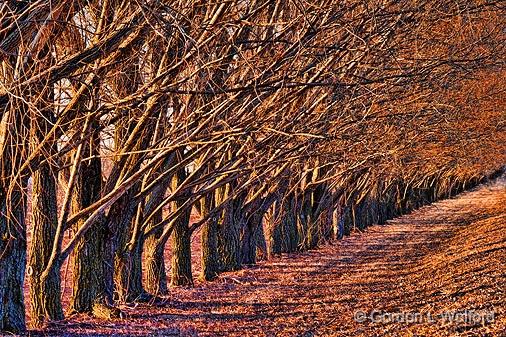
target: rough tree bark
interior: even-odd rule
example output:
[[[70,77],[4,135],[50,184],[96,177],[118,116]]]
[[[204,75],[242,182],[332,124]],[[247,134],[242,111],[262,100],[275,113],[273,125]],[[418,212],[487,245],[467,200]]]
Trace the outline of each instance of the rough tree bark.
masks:
[[[161,239],[164,228],[160,226],[150,235],[144,236],[145,230],[139,227],[140,235],[144,237],[144,262],[146,270],[145,285],[145,289],[154,296],[163,295],[167,295],[168,291],[167,278],[165,267],[166,267],[164,252],[168,238]],[[168,179],[158,184],[156,188],[152,191],[147,199],[146,204],[143,210],[144,214],[149,214],[154,211],[164,199],[166,192],[172,180]],[[161,223],[163,219],[163,210],[159,209],[154,214],[153,218],[147,226],[146,231],[150,230]],[[169,169],[172,164],[172,158],[167,158],[159,173]],[[139,217],[139,221],[144,221],[143,217]]]
[[[218,223],[216,217],[210,217],[203,226],[201,232],[202,260],[201,259],[202,267],[202,271],[200,277],[203,280],[210,281],[216,278],[219,273],[220,269],[218,251]],[[200,205],[201,210],[200,213],[202,217],[206,217],[214,206],[214,198],[212,193],[210,193],[202,198]]]
[[[241,241],[241,264],[255,264],[256,262],[257,249],[259,238],[259,233],[262,229],[261,227],[263,215],[261,211],[248,217],[246,221],[246,225],[244,226]]]
[[[57,207],[56,170],[49,161],[40,165],[38,169],[32,176],[32,212],[31,216],[32,236],[29,249],[30,253],[28,263],[30,296],[32,323],[33,327],[40,327],[45,321],[60,320],[64,318],[61,302],[61,281],[59,272],[55,270],[44,279],[41,279],[41,275],[45,269],[50,258],[58,221],[57,216]],[[53,112],[47,108],[43,107],[31,118],[31,148],[36,147],[43,139],[51,127],[55,119]],[[55,154],[57,150],[56,141],[49,142],[44,150],[49,155]],[[52,101],[52,90],[45,90],[50,91],[48,95],[48,102]]]
[[[27,130],[26,111],[22,110],[23,102],[9,102],[9,108],[3,112],[0,124],[0,243],[0,331],[7,331],[13,333],[23,332],[26,328],[25,317],[25,308],[23,291],[26,263],[26,196],[27,178],[23,177],[18,181],[13,181],[9,178],[19,165],[24,153],[19,153],[19,147],[24,147],[28,135],[22,134]]]
[[[167,295],[168,293],[167,277],[165,267],[164,249],[167,240],[160,244],[159,239],[164,229],[160,226],[154,233],[146,238],[144,247],[145,253],[146,278],[145,287],[147,291],[156,296],[159,295]],[[152,220],[153,226],[161,222],[163,217],[162,210],[157,211]]]
[[[132,222],[137,208],[130,202],[138,188],[133,187],[127,192],[112,206],[108,216],[109,228],[113,231],[112,246],[114,250],[114,276],[115,294],[117,300],[121,302],[133,302],[139,295],[132,286],[131,280],[138,276],[132,276],[132,270],[130,252],[126,247],[130,239]]]
[[[267,230],[267,254],[269,258],[280,255],[282,252],[282,247],[283,235],[282,226],[281,211],[283,200],[276,200],[273,204],[269,210],[266,215],[265,220],[268,225]]]
[[[193,284],[191,258],[191,234],[189,225],[191,210],[190,208],[181,214],[176,220],[172,236],[172,251],[171,274],[171,286],[192,286]],[[172,189],[174,190],[186,179],[187,175],[184,168],[179,170],[172,180]],[[183,200],[179,200],[174,203],[173,208],[174,212],[185,203],[184,197]]]
[[[283,238],[282,243],[282,251],[287,253],[296,252],[299,248],[299,233],[297,223],[297,214],[298,210],[296,197],[294,192],[291,192],[286,198],[282,205],[283,208],[281,217],[282,225],[282,234]]]
[[[249,203],[245,216],[245,225],[242,230],[241,245],[241,264],[255,264],[257,259],[257,251],[261,251],[263,255],[267,255],[267,250],[263,225],[263,220],[267,211],[279,197],[278,192],[282,194],[286,192],[284,187],[279,191],[270,192],[262,197],[257,197],[257,199]]]
[[[224,209],[222,221],[218,228],[218,252],[219,254],[221,271],[232,271],[240,269],[241,250],[240,239],[240,233],[244,220],[240,211],[243,205],[245,197],[244,195],[239,195]],[[228,186],[224,192],[224,199],[231,191],[231,186]]]
[[[19,190],[13,191],[9,199],[6,201],[6,186],[2,186],[0,193],[0,209],[1,213],[0,220],[0,311],[0,331],[5,331],[13,333],[18,333],[26,330],[25,317],[25,308],[23,294],[23,287],[26,263],[26,241],[25,210],[26,204],[23,192]]]
[[[105,242],[108,235],[105,225],[105,219],[102,217],[95,222],[76,246],[73,256],[73,289],[70,302],[70,312],[92,312],[94,308],[101,304],[105,305],[111,302],[112,290],[105,276],[104,271],[111,262],[110,257],[105,250]],[[81,163],[72,197],[72,208],[75,213],[100,199],[102,187],[102,171],[100,158],[96,157],[88,161]],[[84,157],[99,155],[100,138],[97,134],[83,147]],[[85,220],[82,220],[75,225],[79,227]]]

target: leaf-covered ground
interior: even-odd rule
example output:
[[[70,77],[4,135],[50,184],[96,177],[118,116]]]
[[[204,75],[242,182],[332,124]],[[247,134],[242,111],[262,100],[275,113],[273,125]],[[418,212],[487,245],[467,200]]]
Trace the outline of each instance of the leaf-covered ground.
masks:
[[[491,184],[463,194],[457,198],[439,202],[392,221],[383,226],[373,226],[363,233],[356,233],[336,243],[327,245],[318,250],[281,257],[237,272],[224,274],[217,281],[210,283],[198,283],[193,289],[173,289],[163,305],[126,308],[129,318],[120,320],[100,321],[82,316],[76,316],[52,326],[42,332],[32,331],[31,336],[382,336],[506,336],[506,180],[502,178]]]

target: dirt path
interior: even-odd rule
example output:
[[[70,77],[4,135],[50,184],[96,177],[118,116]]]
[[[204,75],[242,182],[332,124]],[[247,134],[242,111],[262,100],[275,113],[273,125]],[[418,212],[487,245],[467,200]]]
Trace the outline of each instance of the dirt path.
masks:
[[[234,273],[226,274],[213,283],[199,284],[195,289],[173,289],[168,303],[157,308],[139,307],[131,311],[128,320],[101,322],[81,317],[54,327],[61,332],[46,332],[45,336],[82,336],[86,335],[145,336],[411,336],[506,336],[506,178],[463,194],[457,198],[436,203],[390,222],[384,226],[373,226],[364,233],[357,233],[335,244],[326,246],[316,251],[286,256]],[[457,312],[459,316],[446,316]]]

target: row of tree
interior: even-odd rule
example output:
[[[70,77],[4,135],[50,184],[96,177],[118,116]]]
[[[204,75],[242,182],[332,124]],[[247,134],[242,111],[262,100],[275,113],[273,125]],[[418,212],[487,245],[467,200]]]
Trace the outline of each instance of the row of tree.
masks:
[[[259,249],[266,258],[286,252],[303,251],[393,217],[476,184],[506,163],[505,75],[506,29],[506,1],[456,0],[286,1],[282,0],[172,1],[64,0],[0,2],[0,331],[25,331],[24,279],[28,277],[31,320],[35,328],[49,321],[63,319],[61,269],[69,258],[73,269],[72,290],[68,311],[108,317],[120,316],[116,303],[148,300],[167,294],[168,286],[192,285],[191,238],[199,232],[202,246],[201,279],[206,280],[256,262]],[[171,241],[170,275],[166,275],[165,247]]]

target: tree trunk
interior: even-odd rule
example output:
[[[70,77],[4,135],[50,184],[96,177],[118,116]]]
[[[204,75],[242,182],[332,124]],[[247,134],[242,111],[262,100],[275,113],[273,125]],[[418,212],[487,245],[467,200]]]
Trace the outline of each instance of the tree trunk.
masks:
[[[159,183],[146,199],[144,207],[140,209],[136,221],[139,221],[138,228],[139,234],[142,238],[143,242],[142,250],[144,254],[144,263],[146,270],[144,286],[147,292],[156,297],[160,295],[167,295],[168,291],[167,282],[167,277],[165,269],[165,265],[164,250],[166,245],[167,239],[161,240],[160,238],[164,229],[160,226],[151,234],[145,237],[145,233],[161,223],[163,218],[163,209],[155,210],[163,201],[166,193],[171,183],[170,178],[163,182]],[[154,174],[156,176],[170,169],[175,157],[169,156]],[[152,213],[155,212],[150,222],[145,229],[140,226],[144,221],[144,216]],[[163,128],[160,126],[160,134],[163,134]]]
[[[163,231],[161,227],[153,233],[153,234],[146,238],[144,247],[145,251],[146,279],[145,287],[147,291],[156,296],[161,295],[168,295],[167,277],[165,267],[164,249],[166,242],[159,242],[159,238]],[[157,212],[152,221],[155,226],[162,221],[162,212],[161,210]]]
[[[218,225],[216,217],[212,217],[206,221],[202,228],[201,233],[202,259],[201,261],[202,265],[202,271],[200,277],[203,280],[210,281],[216,278],[219,272],[218,243]],[[208,215],[210,211],[214,206],[214,199],[212,193],[201,199],[201,216],[204,217]]]
[[[26,145],[26,141],[29,137],[28,132],[28,112],[23,101],[11,97],[6,109],[1,112],[0,133],[0,275],[0,331],[7,331],[13,333],[18,333],[26,330],[23,288],[27,258],[26,253],[26,191],[28,180],[27,175],[23,176],[16,181],[12,180],[12,175],[18,173],[19,166],[27,151],[22,151]],[[0,70],[0,75],[4,80],[10,78],[12,74],[7,61]],[[16,92],[20,98],[24,93]],[[9,187],[13,187],[8,194]]]
[[[97,306],[109,307],[112,302],[112,292],[110,279],[106,275],[106,270],[112,261],[111,256],[106,254],[104,247],[107,234],[105,227],[105,218],[100,218],[96,222],[76,245],[74,254],[72,259],[73,275],[73,284],[69,310],[72,312],[87,313],[92,313],[99,318],[104,315],[101,313],[97,313]],[[108,317],[115,317],[109,313]]]
[[[60,320],[64,318],[61,302],[61,281],[59,269],[55,269],[42,280],[41,275],[47,266],[50,258],[55,238],[58,221],[57,216],[57,206],[56,169],[49,161],[41,164],[32,177],[32,210],[31,219],[32,235],[30,244],[29,265],[29,282],[32,323],[33,327],[40,327],[45,321]],[[54,101],[53,86],[39,85],[44,100],[35,102],[39,109],[30,110],[31,119],[30,132],[30,145],[32,152],[42,142],[54,123],[55,116],[51,108],[44,105]],[[56,141],[53,137],[43,148],[44,153],[50,157],[58,152]]]
[[[365,229],[367,225],[366,224],[366,217],[365,204],[366,206],[365,200],[362,200],[359,204],[355,204],[352,208],[352,212],[354,228],[359,230],[361,231]]]
[[[172,237],[172,252],[171,275],[171,286],[192,286],[193,284],[191,257],[191,233],[189,227],[191,209],[188,209],[181,214],[176,220]],[[186,173],[184,169],[180,169],[173,179],[172,187],[174,191],[186,178]],[[184,204],[185,200],[175,202],[174,212]]]
[[[256,235],[256,252],[257,260],[267,260],[268,258],[268,251],[266,238],[265,234],[263,218],[259,219],[259,224],[257,228]]]
[[[326,203],[327,207],[323,210],[321,215],[320,218],[320,225],[321,239],[327,242],[328,242],[332,241],[334,237],[333,236],[332,224],[333,218],[333,210],[330,203]]]
[[[183,219],[179,219],[174,229],[172,240],[172,251],[171,276],[171,286],[192,286],[193,284],[191,260],[191,234],[188,227],[188,222]]]
[[[311,203],[311,192],[307,191],[303,193],[302,201],[300,199],[300,207],[298,207],[298,236],[299,240],[298,245],[298,249],[304,251],[310,248],[310,243],[312,239],[310,229],[312,204]]]
[[[324,186],[320,183],[309,195],[309,200],[310,206],[308,210],[307,217],[307,228],[308,232],[307,249],[315,249],[320,242],[321,238],[321,228],[322,230],[321,221],[322,204],[324,197]]]
[[[79,313],[92,312],[94,305],[110,303],[112,299],[112,288],[105,272],[112,261],[111,256],[105,251],[105,243],[108,236],[108,232],[105,226],[105,218],[102,217],[96,221],[77,244],[72,255],[73,279],[72,295],[70,301],[70,311]],[[72,210],[76,212],[87,207],[100,199],[102,186],[101,158],[94,158],[87,162],[82,162],[79,171],[72,197]],[[98,135],[94,135],[93,139],[82,149],[85,157],[99,154],[100,139]],[[83,220],[76,225],[77,229],[84,221]]]
[[[259,211],[254,214],[250,216],[243,230],[241,250],[241,263],[248,265],[255,264],[256,260],[258,241],[259,236],[258,233],[259,232],[263,216],[263,212]]]
[[[336,207],[332,212],[332,233],[333,239],[339,239],[339,231],[340,213],[340,207]]]
[[[236,213],[235,206],[235,205],[227,207],[224,213],[223,222],[218,228],[218,252],[220,260],[220,267],[221,271],[230,271],[239,270],[241,267],[240,259],[241,251],[240,243],[241,245],[240,230],[242,226],[242,221]],[[234,204],[238,204],[235,201]]]
[[[2,257],[0,261],[0,330],[12,333],[18,333],[26,330],[25,317],[25,307],[24,302],[23,289],[26,261],[26,245],[25,206],[23,192],[17,190],[12,193],[10,201],[8,206],[3,191],[1,196],[0,229],[0,253]]]
[[[353,227],[353,225],[352,206],[344,206],[344,208],[342,218],[342,224],[340,224],[340,230],[342,227],[342,233],[343,233],[341,237],[345,236],[349,236]]]
[[[242,206],[242,197],[239,196],[236,200],[232,201],[230,205],[225,209],[222,223],[219,227],[218,238],[218,249],[221,267],[221,271],[232,271],[240,269],[240,255],[241,251],[240,240],[240,232],[244,219],[242,219],[240,210]]]
[[[144,236],[140,234],[133,246],[130,250],[130,278],[129,291],[131,292],[131,296],[135,296],[137,302],[145,302],[149,301],[152,297],[148,295],[143,286],[142,277],[142,252],[144,244]]]
[[[109,216],[109,225],[113,232],[114,266],[115,294],[119,302],[131,302],[136,300],[140,294],[139,289],[135,289],[135,284],[131,281],[140,276],[132,274],[138,271],[133,269],[132,263],[131,252],[127,245],[131,237],[132,224],[136,210],[136,206],[129,202],[138,188],[132,188],[112,206]]]
[[[294,193],[288,195],[286,199],[283,203],[282,215],[281,215],[283,239],[282,244],[282,251],[287,253],[296,252],[299,248],[299,233],[297,225],[297,202]]]
[[[272,206],[270,210],[268,211],[266,216],[267,228],[267,254],[268,258],[275,256],[280,255],[282,251],[283,239],[282,223],[281,214],[281,208],[283,207],[283,203],[281,200],[277,200]]]
[[[34,327],[40,327],[45,321],[60,320],[64,318],[61,302],[61,283],[59,269],[51,269],[54,271],[43,281],[40,276],[46,267],[51,255],[52,246],[55,236],[57,224],[57,212],[56,185],[54,175],[54,171],[50,169],[49,164],[44,164],[33,174],[32,205],[32,238],[30,243],[29,266],[29,278],[32,322]]]

